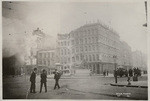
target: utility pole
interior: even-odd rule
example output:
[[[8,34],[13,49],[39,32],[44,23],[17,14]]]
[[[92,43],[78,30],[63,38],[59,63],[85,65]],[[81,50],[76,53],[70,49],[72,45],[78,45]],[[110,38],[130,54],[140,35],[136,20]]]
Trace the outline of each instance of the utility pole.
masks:
[[[146,23],[142,25],[145,27],[147,27],[147,1],[145,1],[145,6],[146,18]]]

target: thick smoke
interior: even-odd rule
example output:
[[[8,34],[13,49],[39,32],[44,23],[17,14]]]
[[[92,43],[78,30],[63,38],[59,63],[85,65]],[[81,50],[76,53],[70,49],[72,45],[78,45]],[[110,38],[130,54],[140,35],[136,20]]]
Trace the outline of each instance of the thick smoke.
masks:
[[[14,19],[4,18],[3,16],[2,20],[3,22],[2,26],[3,28],[2,33],[3,39],[2,37],[3,41],[3,57],[10,57],[16,54],[18,54],[17,57],[19,60],[19,61],[23,62],[24,61],[24,57],[29,54],[29,52],[30,46],[32,42],[31,42],[32,40],[30,36],[31,36],[31,32],[27,31],[26,32],[26,28],[28,31],[28,29],[25,24],[23,24],[20,20]]]

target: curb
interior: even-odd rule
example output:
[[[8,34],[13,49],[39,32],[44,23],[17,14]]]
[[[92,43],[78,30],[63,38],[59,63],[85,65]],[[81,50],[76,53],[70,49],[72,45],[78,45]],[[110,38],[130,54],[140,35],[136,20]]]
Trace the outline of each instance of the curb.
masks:
[[[111,84],[113,83],[109,84],[112,86],[125,87],[131,87],[144,88],[148,88],[148,86],[144,86],[132,85],[127,85],[115,84]]]

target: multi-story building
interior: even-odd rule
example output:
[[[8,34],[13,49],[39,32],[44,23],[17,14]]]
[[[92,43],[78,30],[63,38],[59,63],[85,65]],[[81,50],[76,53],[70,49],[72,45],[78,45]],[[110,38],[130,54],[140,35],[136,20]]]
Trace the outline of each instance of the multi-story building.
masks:
[[[56,62],[55,58],[56,60],[55,50],[53,49],[54,50],[50,49],[52,50],[39,50],[37,53],[37,66],[39,70],[44,69],[46,69],[48,72],[48,74],[52,74],[53,70],[54,72],[55,66],[55,60]]]
[[[56,52],[57,50],[57,56],[58,58],[59,56],[58,61],[61,65],[63,65],[62,69],[64,73],[65,74],[69,74],[73,72],[73,69],[71,69],[71,64],[72,66],[71,61],[71,48],[70,35],[68,34],[58,34],[57,47]]]
[[[87,68],[92,70],[93,72],[98,74],[103,73],[104,70],[111,72],[115,69],[114,64],[115,63],[116,63],[121,66],[131,67],[132,66],[131,59],[131,49],[125,42],[121,42],[120,40],[120,36],[114,31],[106,26],[101,24],[98,22],[99,23],[87,24],[85,25],[72,31],[68,34],[58,34],[58,39],[57,41],[58,45],[57,50],[59,54],[60,60],[60,61],[63,65],[67,66],[72,70],[78,68]],[[117,58],[114,58],[114,56],[117,56]]]
[[[136,51],[132,52],[132,54],[133,58],[132,56],[133,60],[133,66],[134,68],[138,68],[144,71],[147,70],[147,58],[145,54],[144,54],[140,51]]]
[[[131,47],[125,42],[124,41],[120,41],[121,45],[120,43],[120,57],[118,61],[121,61],[119,62],[117,63],[119,64],[126,69],[132,68],[133,64],[132,55]]]

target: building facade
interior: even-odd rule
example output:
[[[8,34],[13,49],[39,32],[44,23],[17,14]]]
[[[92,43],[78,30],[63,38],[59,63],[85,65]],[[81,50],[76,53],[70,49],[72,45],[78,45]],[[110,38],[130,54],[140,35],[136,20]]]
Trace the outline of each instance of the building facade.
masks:
[[[124,42],[120,41],[120,36],[114,31],[106,26],[101,24],[98,22],[99,23],[87,24],[85,25],[72,31],[68,34],[58,34],[57,46],[57,50],[59,54],[60,60],[61,63],[66,66],[69,66],[70,70],[74,70],[78,68],[84,68],[91,69],[94,73],[99,74],[103,73],[103,71],[108,71],[112,73],[115,68],[114,65],[114,63],[116,63],[120,66],[124,66],[124,67],[128,68],[132,66],[131,49],[129,45],[128,45]],[[114,58],[114,56],[117,56],[117,58]]]
[[[71,61],[71,48],[70,35],[68,34],[58,34],[57,45],[56,51],[58,59],[58,64],[59,62],[62,66],[63,64],[62,69],[64,73],[65,74],[69,74],[73,73],[73,69],[70,67],[72,66]]]
[[[144,55],[141,51],[135,50],[137,51],[132,52],[133,64],[133,68],[138,68],[142,70],[143,71],[147,71],[147,57],[145,53]]]
[[[56,60],[55,54],[55,50],[54,49],[52,50],[39,50],[37,53],[37,66],[39,70],[46,69],[48,72],[48,74],[52,74],[52,73],[55,69],[55,58]]]

